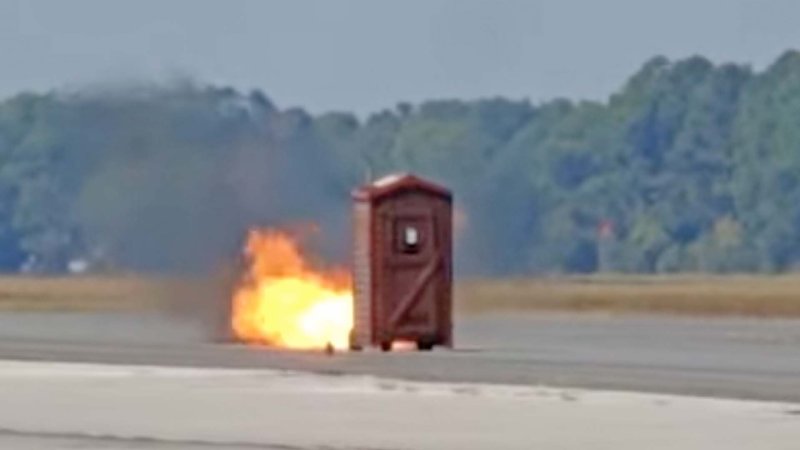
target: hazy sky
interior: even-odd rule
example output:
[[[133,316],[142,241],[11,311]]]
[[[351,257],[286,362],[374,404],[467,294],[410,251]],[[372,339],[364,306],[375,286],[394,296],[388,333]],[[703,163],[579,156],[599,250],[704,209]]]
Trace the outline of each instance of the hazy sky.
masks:
[[[787,48],[800,47],[800,1],[784,0],[507,0],[286,1],[190,0],[0,0],[0,99],[22,90],[36,90],[146,80],[160,80],[183,76],[244,89],[260,88],[282,107],[299,105],[315,111],[346,109],[365,113],[403,101],[448,97],[471,98],[500,95],[537,101],[557,97],[603,99],[648,59],[659,53],[675,59],[701,53],[715,61],[735,61],[763,68]]]

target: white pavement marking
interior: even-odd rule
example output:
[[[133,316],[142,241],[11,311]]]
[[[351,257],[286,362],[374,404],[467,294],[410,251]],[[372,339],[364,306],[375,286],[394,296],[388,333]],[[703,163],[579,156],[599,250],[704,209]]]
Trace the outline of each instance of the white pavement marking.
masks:
[[[195,448],[200,444],[216,448],[291,446],[299,448],[440,449],[529,449],[533,448],[638,450],[643,449],[747,449],[796,450],[800,445],[800,405],[631,393],[607,392],[539,387],[411,382],[363,376],[331,376],[269,370],[207,369],[0,361],[0,448],[8,448],[21,440],[36,440],[29,448],[62,448],[59,439],[100,436],[104,448],[147,448],[173,442],[164,448]]]

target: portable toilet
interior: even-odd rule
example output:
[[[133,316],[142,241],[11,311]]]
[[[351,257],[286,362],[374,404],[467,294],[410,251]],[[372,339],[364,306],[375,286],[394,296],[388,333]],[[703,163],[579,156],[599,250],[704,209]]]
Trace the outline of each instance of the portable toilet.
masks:
[[[448,189],[410,174],[393,174],[363,186],[353,192],[353,216],[354,326],[350,341],[351,348],[358,351],[366,346],[377,346],[387,352],[395,341],[413,342],[419,350],[428,350],[437,345],[452,347],[452,194]]]

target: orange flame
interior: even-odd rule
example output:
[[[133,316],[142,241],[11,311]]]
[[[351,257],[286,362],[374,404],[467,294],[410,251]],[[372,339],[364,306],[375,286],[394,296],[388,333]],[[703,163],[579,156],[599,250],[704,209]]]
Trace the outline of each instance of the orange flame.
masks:
[[[250,230],[245,249],[248,265],[246,276],[235,290],[232,301],[232,328],[236,336],[243,341],[300,349],[321,349],[329,345],[336,349],[347,349],[349,345],[349,334],[352,328],[353,300],[349,273],[342,271],[314,271],[304,258],[296,241],[289,235],[281,231],[266,229]]]

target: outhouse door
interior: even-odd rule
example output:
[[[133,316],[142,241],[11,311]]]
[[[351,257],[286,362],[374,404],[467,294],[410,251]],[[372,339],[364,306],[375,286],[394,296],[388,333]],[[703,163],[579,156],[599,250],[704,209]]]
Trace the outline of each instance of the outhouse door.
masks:
[[[384,281],[383,304],[387,309],[383,315],[385,321],[383,329],[391,334],[390,339],[416,341],[422,348],[429,347],[436,343],[440,309],[438,300],[442,294],[444,276],[442,277],[444,252],[440,241],[434,208],[421,205],[405,207],[396,207],[386,212],[383,217],[383,232],[388,234],[382,239],[385,266],[382,271],[386,278]]]

